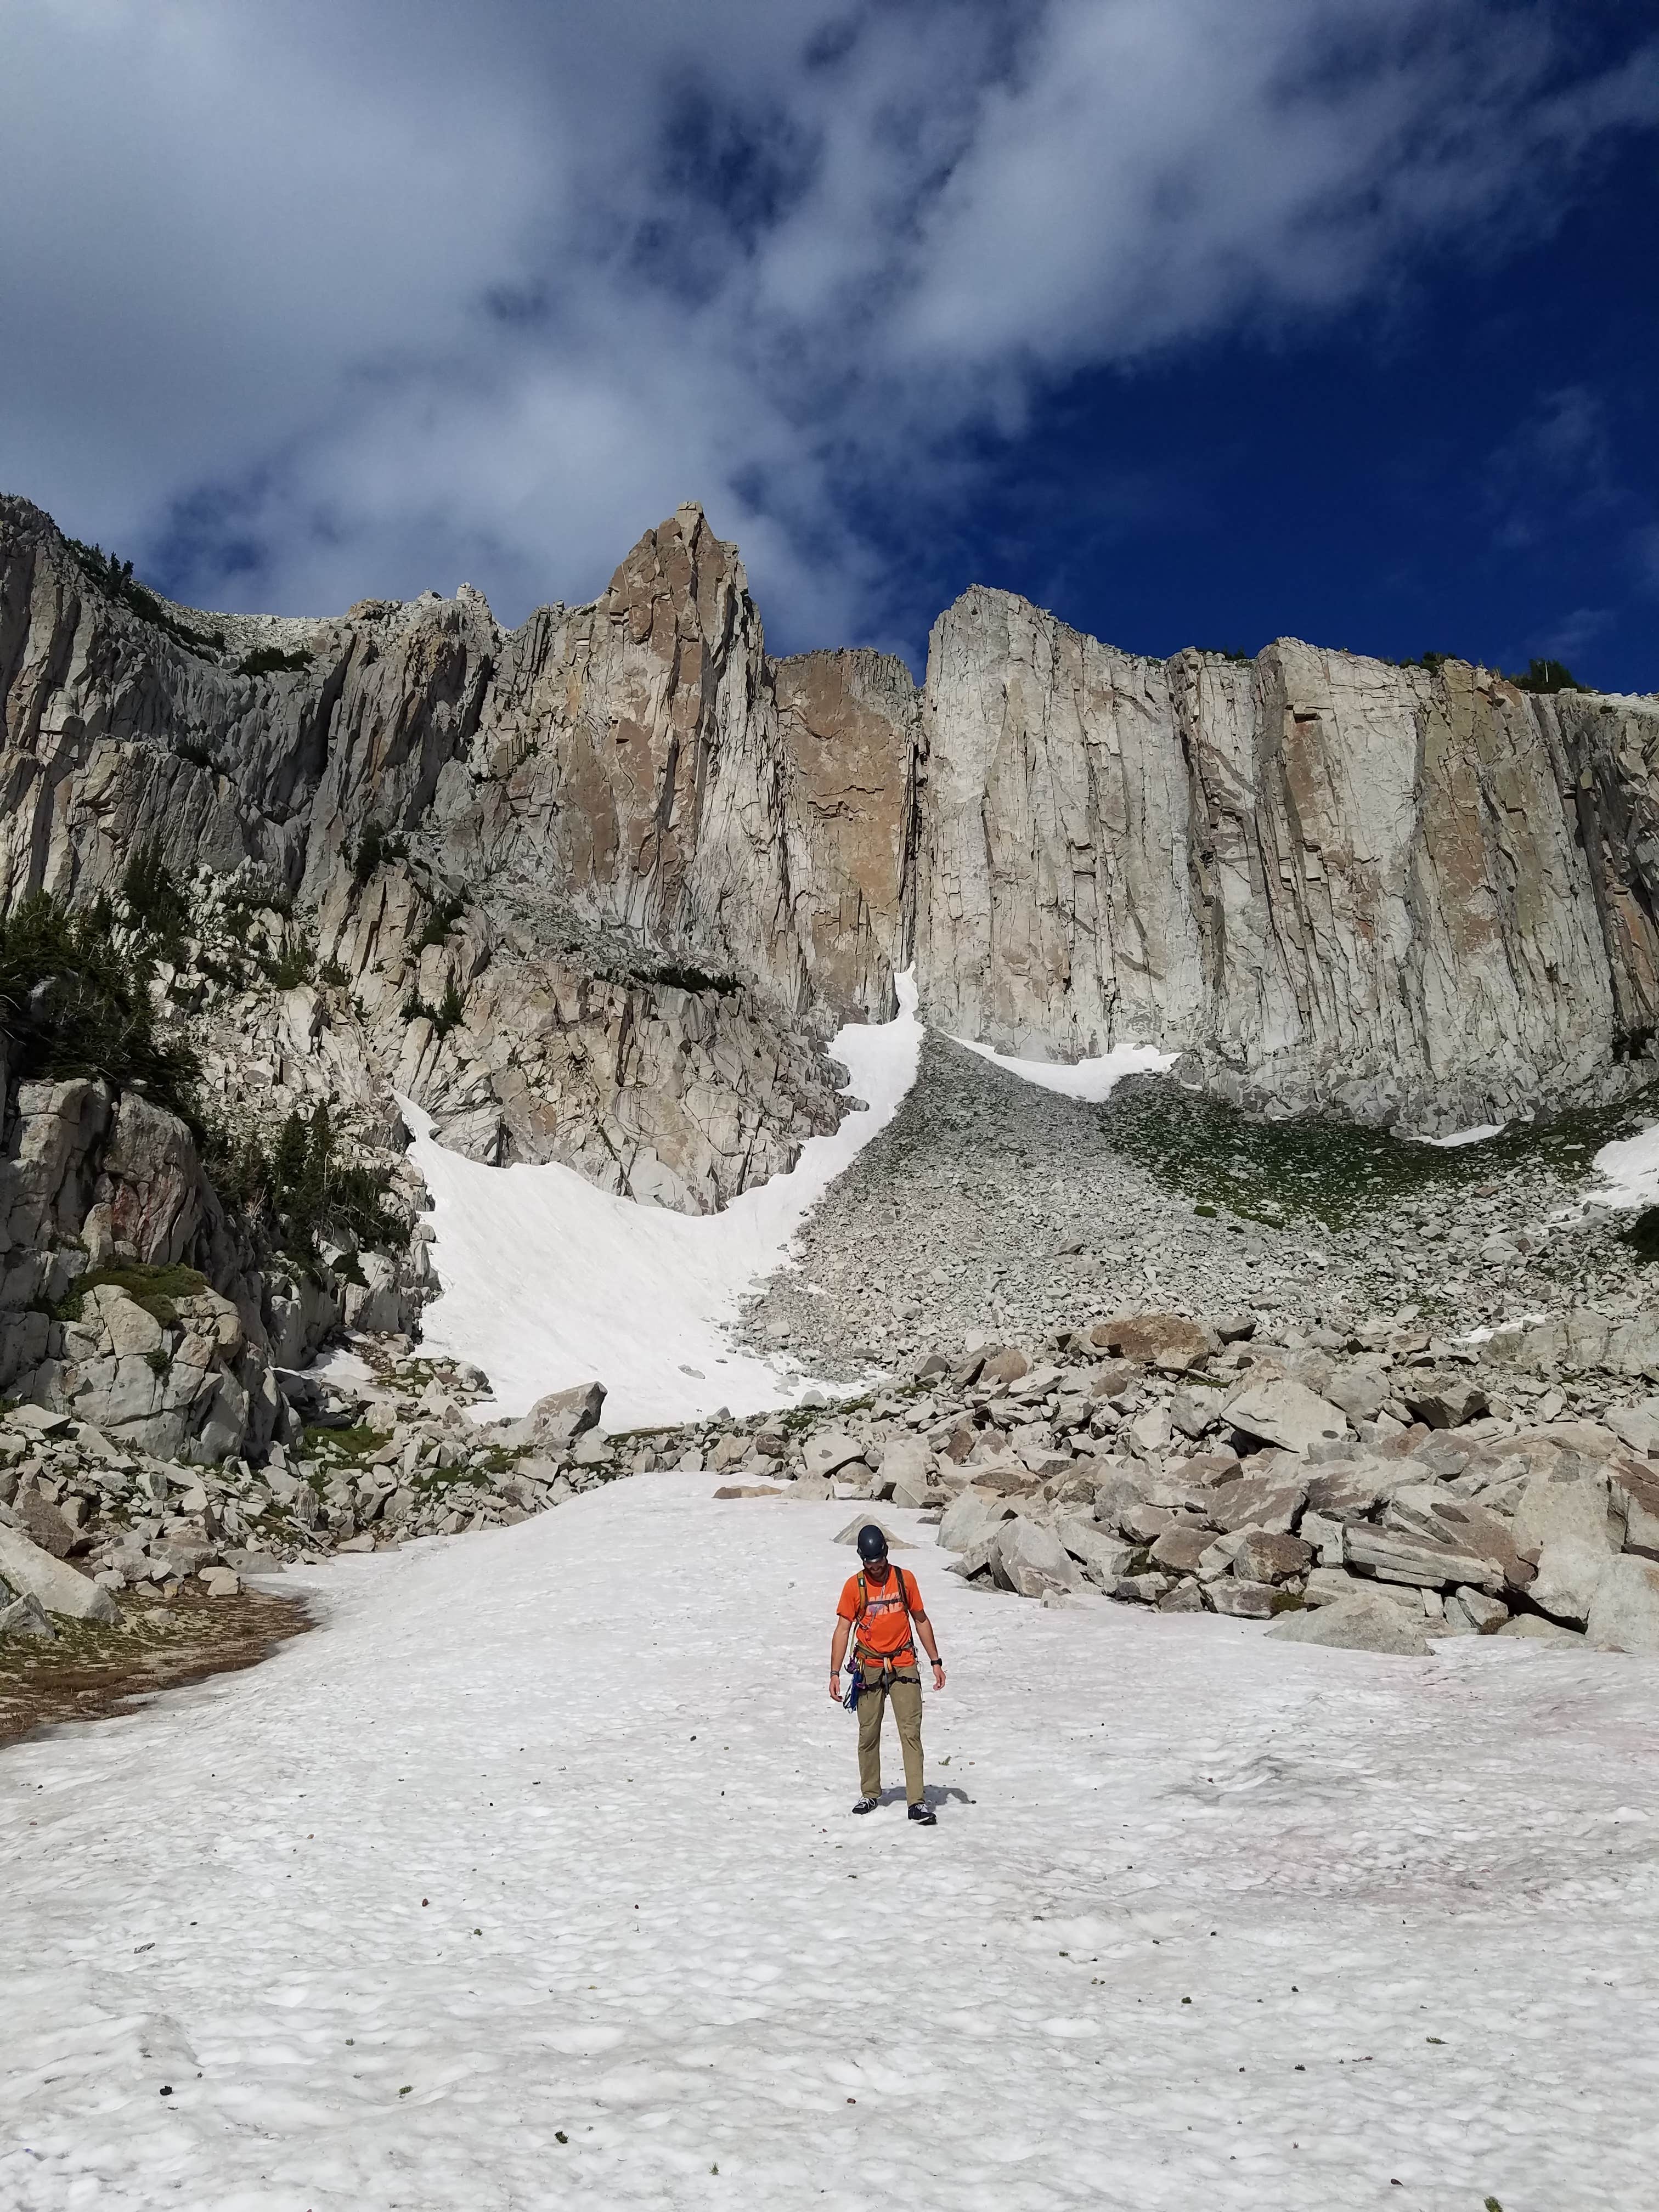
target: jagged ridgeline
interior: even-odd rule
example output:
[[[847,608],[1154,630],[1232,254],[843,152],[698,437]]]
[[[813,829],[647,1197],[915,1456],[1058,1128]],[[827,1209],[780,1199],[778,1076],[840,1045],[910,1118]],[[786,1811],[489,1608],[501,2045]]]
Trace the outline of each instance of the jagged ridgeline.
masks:
[[[1177,1052],[1187,1090],[1249,1111],[1428,1132],[1627,1097],[1650,1077],[1659,985],[1654,893],[1657,700],[1594,696],[1544,662],[1516,680],[1434,653],[1406,668],[1282,640],[1254,658],[1194,650],[1155,661],[1108,647],[1006,593],[975,588],[939,618],[922,688],[897,659],[863,649],[771,659],[740,562],[691,504],[644,536],[592,605],[545,608],[507,632],[471,588],[311,620],[205,614],[171,604],[21,500],[0,500],[0,670],[8,771],[0,903],[40,969],[12,991],[14,1074],[146,1100],[194,1131],[253,1261],[281,1251],[301,1269],[377,1249],[396,1312],[412,1317],[422,1254],[397,1097],[414,1100],[450,1146],[490,1162],[559,1160],[636,1200],[706,1212],[782,1169],[842,1110],[826,1041],[842,1022],[890,1016],[897,971],[914,964],[925,1019],[1028,1057],[1070,1059],[1134,1041]],[[53,1030],[79,1057],[27,1062]]]

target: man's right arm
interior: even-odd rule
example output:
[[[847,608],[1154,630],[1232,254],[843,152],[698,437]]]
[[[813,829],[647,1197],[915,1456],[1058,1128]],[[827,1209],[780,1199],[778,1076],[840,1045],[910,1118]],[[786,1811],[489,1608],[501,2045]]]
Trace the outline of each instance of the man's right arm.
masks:
[[[838,1704],[841,1700],[840,1675],[844,1660],[852,1624],[845,1617],[838,1616],[832,1642],[831,1665],[830,1681],[830,1693]]]

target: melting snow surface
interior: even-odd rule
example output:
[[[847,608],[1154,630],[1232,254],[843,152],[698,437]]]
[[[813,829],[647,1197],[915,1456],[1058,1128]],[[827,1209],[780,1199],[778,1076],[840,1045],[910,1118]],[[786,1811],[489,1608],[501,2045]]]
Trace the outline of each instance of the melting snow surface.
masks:
[[[830,1540],[847,1504],[712,1500],[715,1476],[623,1480],[517,1528],[336,1562],[310,1576],[326,1622],[264,1664],[0,1756],[0,2203],[9,2212],[1474,2212],[1488,2196],[1516,2212],[1628,2212],[1655,2203],[1659,2025],[1659,1662],[1467,1638],[1413,1662],[1272,1644],[1250,1625],[1091,1603],[1061,1611],[963,1588],[935,1547],[904,1553],[933,1617],[951,1680],[925,1710],[937,1829],[912,1828],[896,1802],[855,1820],[854,1723],[825,1693],[831,1609],[852,1554]]]
[[[693,1218],[601,1191],[565,1165],[490,1167],[467,1159],[434,1139],[430,1119],[407,1101],[399,1102],[416,1138],[411,1153],[435,1200],[434,1260],[444,1291],[422,1317],[426,1349],[473,1362],[492,1377],[497,1411],[517,1416],[544,1393],[599,1377],[608,1388],[605,1424],[611,1430],[688,1420],[726,1406],[735,1415],[790,1402],[811,1380],[732,1349],[725,1334],[742,1296],[786,1260],[791,1238],[828,1186],[891,1120],[916,1076],[921,1036],[913,978],[899,978],[900,1013],[891,1024],[843,1027],[830,1048],[851,1071],[850,1094],[864,1102],[832,1134],[808,1140],[793,1170],[742,1194],[719,1215]]]
[[[1630,1138],[1610,1142],[1595,1153],[1593,1166],[1604,1180],[1604,1187],[1596,1188],[1593,1196],[1604,1205],[1647,1206],[1659,1200],[1659,1124],[1656,1124]]]
[[[1136,1073],[1160,1073],[1172,1066],[1179,1055],[1147,1046],[1121,1045],[1107,1054],[1069,1063],[1035,1061],[1012,1057],[963,1036],[952,1041],[1007,1073],[1036,1085],[1085,1103],[1103,1103],[1122,1078]]]

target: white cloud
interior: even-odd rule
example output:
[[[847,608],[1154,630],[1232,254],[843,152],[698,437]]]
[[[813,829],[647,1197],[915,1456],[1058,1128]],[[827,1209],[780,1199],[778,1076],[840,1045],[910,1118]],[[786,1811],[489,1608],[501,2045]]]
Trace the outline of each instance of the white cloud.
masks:
[[[1420,242],[1549,221],[1575,158],[1614,127],[1659,118],[1653,57],[1558,93],[1565,48],[1545,15],[1454,0],[933,0],[778,8],[775,0],[613,0],[604,9],[552,9],[525,0],[11,0],[0,15],[0,73],[8,87],[0,237],[0,482],[49,506],[70,529],[167,562],[202,600],[312,610],[471,575],[514,619],[539,597],[591,594],[639,530],[691,495],[742,544],[762,603],[788,643],[873,631],[886,585],[866,535],[884,505],[966,496],[965,429],[1017,426],[1052,376],[1170,347],[1249,319],[1320,315],[1395,277]]]

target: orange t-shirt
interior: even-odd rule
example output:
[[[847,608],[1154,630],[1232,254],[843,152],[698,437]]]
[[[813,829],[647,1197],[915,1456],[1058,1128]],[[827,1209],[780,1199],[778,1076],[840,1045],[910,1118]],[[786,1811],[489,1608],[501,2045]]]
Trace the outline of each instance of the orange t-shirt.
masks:
[[[902,1576],[911,1613],[920,1615],[925,1612],[914,1577],[898,1566],[891,1565],[884,1583],[878,1585],[866,1574],[864,1579],[868,1601],[860,1615],[860,1576],[854,1575],[846,1583],[837,1607],[838,1616],[854,1623],[854,1644],[886,1659],[915,1655],[909,1619],[900,1591],[899,1579]]]

